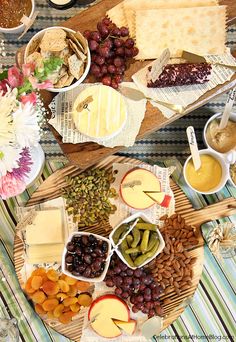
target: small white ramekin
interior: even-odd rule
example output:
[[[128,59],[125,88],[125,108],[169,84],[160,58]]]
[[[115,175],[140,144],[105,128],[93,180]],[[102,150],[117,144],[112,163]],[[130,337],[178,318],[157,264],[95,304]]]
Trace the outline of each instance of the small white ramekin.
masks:
[[[142,267],[153,260],[157,255],[161,253],[165,246],[165,242],[158,228],[156,230],[160,242],[159,246],[156,252],[152,257],[147,260],[141,265],[137,267],[133,267],[129,265],[118,248],[117,247],[116,252],[120,258],[128,267],[132,269],[136,269]],[[116,246],[113,240],[113,235],[118,228],[123,224],[129,223],[136,220],[137,218],[141,218],[144,221],[148,223],[152,223],[150,219],[144,214],[141,212],[136,212],[136,213],[130,216],[125,219],[118,225],[113,229],[109,236],[109,238],[114,248]]]
[[[21,23],[23,24],[21,24],[17,26],[12,28],[8,28],[0,27],[0,32],[6,33],[9,34],[16,34],[21,33],[23,32],[25,28],[25,24]],[[33,15],[35,10],[35,1],[33,0],[31,0],[32,7],[31,12],[29,16],[30,19]]]
[[[62,272],[65,274],[78,280],[90,282],[100,282],[105,278],[110,262],[111,247],[111,243],[110,240],[102,236],[93,233],[87,232],[83,232],[77,231],[79,232],[74,232],[70,234],[64,248],[62,256],[62,263],[61,261],[62,268]],[[66,269],[66,266],[65,257],[67,253],[67,243],[71,242],[73,237],[76,236],[83,236],[85,235],[91,235],[95,236],[98,240],[102,240],[107,242],[108,244],[108,248],[106,262],[105,267],[102,274],[98,277],[94,278],[89,278],[81,276],[76,276],[74,275]]]
[[[188,163],[192,158],[192,156],[190,155],[185,162],[183,169],[183,172],[184,178],[188,186],[194,191],[201,194],[205,194],[206,195],[215,193],[221,190],[224,186],[229,178],[229,168],[220,154],[211,149],[202,149],[204,150],[199,150],[200,155],[209,155],[213,157],[220,163],[222,170],[222,175],[221,180],[217,187],[214,188],[209,191],[203,192],[196,189],[192,187],[188,180],[186,176],[186,167]],[[211,176],[214,177],[214,175]]]
[[[72,89],[76,87],[83,82],[87,75],[89,71],[91,63],[91,57],[89,48],[87,48],[87,63],[84,72],[80,78],[69,86],[61,88],[47,88],[48,91],[52,92],[61,93]],[[26,62],[26,59],[29,53],[30,46],[36,41],[41,39],[46,31],[56,29],[62,29],[67,32],[76,33],[74,30],[64,27],[56,26],[54,27],[49,27],[42,30],[36,33],[30,40],[26,47],[24,55],[24,62]]]

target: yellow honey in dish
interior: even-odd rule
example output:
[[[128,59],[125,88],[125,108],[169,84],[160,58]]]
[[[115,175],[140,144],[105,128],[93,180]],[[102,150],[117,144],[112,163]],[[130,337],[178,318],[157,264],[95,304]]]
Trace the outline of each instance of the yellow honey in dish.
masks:
[[[192,159],[189,161],[186,167],[186,177],[189,183],[192,187],[200,192],[207,192],[217,187],[221,180],[222,174],[222,168],[218,160],[211,156],[212,155],[202,154],[204,155],[200,155],[201,163],[201,167],[196,171],[195,171]]]

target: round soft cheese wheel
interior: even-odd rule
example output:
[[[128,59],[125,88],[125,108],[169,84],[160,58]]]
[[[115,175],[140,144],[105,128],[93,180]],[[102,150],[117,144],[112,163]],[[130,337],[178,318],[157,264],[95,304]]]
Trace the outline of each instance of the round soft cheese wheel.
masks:
[[[126,121],[127,115],[127,110],[124,98],[119,92],[110,87],[102,85],[94,85],[83,90],[76,99],[73,106],[73,120],[76,127],[81,133],[89,137],[97,139],[102,139],[111,138],[118,134],[122,129]]]

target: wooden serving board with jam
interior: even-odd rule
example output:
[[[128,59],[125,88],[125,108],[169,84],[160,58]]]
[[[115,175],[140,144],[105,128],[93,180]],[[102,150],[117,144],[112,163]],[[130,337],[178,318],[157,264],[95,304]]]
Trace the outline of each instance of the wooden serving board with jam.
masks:
[[[202,237],[200,227],[205,222],[217,219],[234,214],[236,206],[236,202],[234,198],[229,198],[200,210],[194,210],[190,202],[180,188],[171,179],[170,184],[175,200],[175,214],[168,218],[164,218],[164,230],[161,229],[166,245],[162,253],[153,260],[148,266],[157,282],[163,287],[164,291],[160,296],[163,320],[163,330],[177,319],[184,310],[184,305],[181,307],[185,300],[191,298],[195,293],[201,277],[204,260],[204,241]],[[46,179],[33,194],[27,205],[32,206],[62,196],[62,190],[67,184],[65,177],[73,178],[85,171],[76,166],[67,166],[62,169],[58,170]],[[52,324],[49,318],[44,321],[58,332],[75,341],[80,341],[83,325],[85,311],[81,310],[80,315],[66,325],[58,322]],[[16,273],[22,288],[24,288],[22,277],[20,271],[23,265],[24,261],[22,257],[24,253],[24,245],[22,240],[16,235],[14,246],[14,261]],[[129,158],[114,156],[110,156],[92,167],[111,171],[113,163],[132,163],[134,167],[143,164],[141,161]],[[111,231],[111,227],[107,221],[104,223],[98,223],[92,226],[85,228],[79,228],[79,231],[83,231],[97,234],[107,237]],[[114,288],[111,287],[109,292],[114,294]],[[180,275],[173,282],[173,276],[175,277]],[[184,275],[180,273],[185,271]]]
[[[210,101],[215,97],[227,91],[235,86],[236,82],[236,75],[234,74],[230,81],[218,86],[202,95],[198,100],[187,107],[183,114],[176,114],[169,118],[164,117],[160,110],[153,107],[148,101],[146,109],[145,117],[141,125],[137,140],[141,139],[153,132],[167,125],[197,108],[205,104]],[[104,158],[121,150],[122,146],[111,148],[103,146],[93,142],[88,142],[76,144],[64,143],[63,144],[61,135],[50,125],[49,126],[51,130],[65,155],[67,156],[70,162],[77,165],[82,168],[86,168],[98,162]],[[74,30],[78,30],[82,32],[86,30],[95,30],[97,22],[103,18],[108,10],[121,2],[121,0],[116,0],[112,1],[108,0],[103,0],[98,3],[90,7],[86,10],[71,18],[62,24],[64,26]],[[230,25],[236,21],[236,5],[234,0],[221,0],[219,5],[227,5],[227,24]],[[133,74],[150,62],[151,61],[134,61],[125,73],[125,81],[130,81]],[[42,91],[44,102],[47,108],[53,97],[53,94],[46,91]],[[17,53],[17,60],[20,65],[23,60],[23,54],[24,48]],[[86,80],[91,81],[90,76]]]

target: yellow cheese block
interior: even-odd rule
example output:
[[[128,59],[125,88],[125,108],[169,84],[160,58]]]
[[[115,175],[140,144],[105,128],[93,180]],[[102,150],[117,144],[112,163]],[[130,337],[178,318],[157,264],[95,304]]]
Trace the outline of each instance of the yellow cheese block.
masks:
[[[36,216],[31,224],[26,227],[26,244],[31,245],[49,244],[64,243],[63,228],[62,213],[61,209],[52,209],[46,210],[38,211]]]
[[[73,120],[76,127],[81,133],[91,138],[99,139],[110,138],[118,134],[124,126],[127,116],[127,111],[125,101],[122,95],[117,91],[110,87],[102,85],[96,85],[87,88],[80,93],[76,99],[73,106]]]
[[[27,253],[27,262],[31,264],[38,263],[60,262],[61,262],[62,255],[64,246],[64,244],[49,244],[47,245],[37,245],[29,246],[26,251]]]

